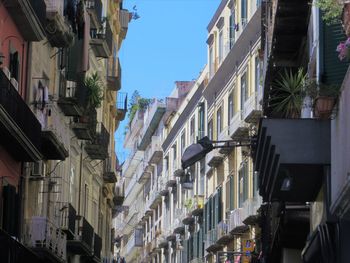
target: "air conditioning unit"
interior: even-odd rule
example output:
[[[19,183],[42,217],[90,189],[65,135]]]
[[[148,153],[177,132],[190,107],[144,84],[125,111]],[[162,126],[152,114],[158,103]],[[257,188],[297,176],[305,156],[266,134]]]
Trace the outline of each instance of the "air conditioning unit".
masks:
[[[32,163],[32,167],[31,176],[39,178],[43,178],[44,176],[44,163],[41,161],[36,162]]]
[[[4,66],[3,68],[2,66],[2,70],[6,77],[10,80],[11,78],[11,73],[8,68]]]
[[[18,91],[18,83],[16,79],[12,78],[11,78],[10,82],[11,82],[15,89]]]

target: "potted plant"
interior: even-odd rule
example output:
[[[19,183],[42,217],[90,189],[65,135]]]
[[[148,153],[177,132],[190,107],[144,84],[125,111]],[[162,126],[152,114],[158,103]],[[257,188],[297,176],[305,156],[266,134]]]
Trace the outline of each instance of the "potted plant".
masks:
[[[328,119],[331,115],[336,102],[339,95],[339,86],[333,85],[328,85],[321,83],[316,83],[316,81],[311,81],[307,87],[307,95],[311,97],[313,101],[313,111],[316,118],[324,119]]]
[[[273,93],[271,95],[270,105],[273,114],[279,117],[290,118],[299,118],[300,116],[303,103],[305,97],[305,93],[304,89],[307,81],[307,76],[303,69],[299,68],[297,72],[293,72],[293,69],[288,70],[286,69],[282,72],[279,75],[276,79],[272,84],[273,89]]]

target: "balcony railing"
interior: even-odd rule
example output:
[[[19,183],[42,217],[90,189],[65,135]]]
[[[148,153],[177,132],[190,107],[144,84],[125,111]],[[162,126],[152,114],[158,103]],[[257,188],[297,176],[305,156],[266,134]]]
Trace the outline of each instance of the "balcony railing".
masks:
[[[232,210],[229,216],[229,230],[231,234],[240,234],[246,231],[248,228],[243,222],[243,217],[244,217],[242,208],[239,208]]]
[[[64,16],[64,0],[45,0],[46,6],[46,17],[48,22],[45,27],[49,42],[54,47],[62,48],[70,46],[73,43],[74,35],[72,28],[68,21]]]
[[[25,244],[28,246],[39,254],[41,254],[48,262],[55,259],[60,261],[65,262],[66,258],[66,234],[62,231],[56,225],[51,222],[45,217],[34,216],[26,223]]]
[[[46,25],[46,6],[44,0],[13,0],[11,1],[7,1],[3,3],[11,15],[11,16],[24,39],[28,41],[39,41],[45,38],[45,32],[44,28]]]
[[[130,23],[131,16],[130,12],[128,10],[122,9],[123,10],[119,10],[119,20],[121,27],[121,36],[123,40],[125,38],[127,33],[128,27],[129,21]]]
[[[92,19],[92,23],[91,27],[94,28],[98,28],[101,26],[102,18],[102,1],[100,0],[86,0],[85,3],[85,5]]]
[[[108,62],[107,82],[107,88],[112,91],[119,91],[121,88],[121,83],[122,71],[119,58],[117,57],[113,55],[109,57]]]
[[[115,159],[110,156],[108,157],[103,162],[103,175],[104,183],[116,183],[117,181],[116,167],[116,163]]]
[[[99,263],[101,258],[102,243],[102,239],[98,234],[94,233],[94,258],[96,258]]]
[[[146,112],[145,112],[143,129],[141,133],[141,139],[139,144],[138,147],[140,150],[145,150],[149,144],[151,140],[152,136],[157,128],[160,121],[165,112],[166,107],[164,103],[160,100],[155,99],[149,106]]]
[[[84,217],[80,216],[79,219],[77,216],[76,225],[76,232],[74,238],[75,239],[69,240],[67,242],[67,250],[72,252],[76,254],[84,255],[88,255],[91,256],[93,252],[94,229]]]
[[[76,225],[75,227],[76,219],[76,212],[75,208],[70,204],[72,203],[62,203],[62,207],[59,209],[62,211],[61,216],[61,228],[67,235],[67,239],[73,239],[73,238],[75,234]]]
[[[148,157],[148,161],[153,164],[156,164],[162,160],[163,152],[161,147],[160,136],[152,136],[150,145]]]
[[[117,102],[116,106],[117,112],[116,120],[119,121],[121,121],[125,119],[125,117],[127,110],[127,106],[128,98],[127,93],[122,92],[118,92],[117,97]]]
[[[250,198],[245,201],[243,205],[243,222],[248,225],[253,225],[257,223],[258,223],[259,220],[257,219],[259,218],[258,211],[262,203],[262,197],[258,195],[258,193],[255,194],[257,195],[253,198]]]
[[[143,240],[142,233],[142,229],[135,229],[133,233],[131,235],[126,245],[126,254],[127,254],[131,253],[133,249],[139,247],[143,247]]]
[[[108,148],[110,139],[110,135],[103,123],[98,123],[97,126],[97,132],[95,137],[91,142],[87,142],[87,145],[85,146],[85,150],[90,158],[92,159],[99,160],[103,160],[107,158],[108,156]]]
[[[229,243],[232,238],[232,237],[229,231],[229,220],[222,220],[217,226],[217,243],[220,244],[225,244]]]
[[[243,117],[242,115],[243,120],[249,123],[257,123],[259,120],[261,116],[262,112],[262,108],[258,100],[258,95],[257,93],[253,93],[246,101],[244,104],[244,108],[242,113]]]
[[[90,34],[91,38],[90,41],[90,45],[91,45],[96,57],[108,58],[111,56],[113,49],[113,36],[112,31],[110,25],[108,21],[107,22],[106,20],[104,29],[101,31],[97,31],[93,29],[92,28]]]
[[[59,98],[57,102],[63,113],[67,116],[81,116],[83,112],[83,108],[85,107],[85,103],[87,96],[86,90],[83,86],[83,76],[79,76],[80,80],[76,81],[71,81],[67,80],[65,76],[62,74],[60,75]]]
[[[85,140],[90,141],[96,138],[96,133],[97,117],[97,113],[96,109],[91,109],[87,111],[86,111],[83,116],[80,117],[75,119],[75,122],[71,124],[71,127],[76,137],[81,140]],[[85,149],[86,151],[88,144],[87,146],[86,144]],[[92,154],[90,157],[90,152],[89,154],[90,158],[92,158]],[[106,154],[105,159],[107,156]]]
[[[230,123],[229,132],[229,136],[233,139],[240,139],[247,138],[248,136],[248,127],[246,123],[242,120],[242,113],[241,111],[237,111],[231,120]]]
[[[205,246],[205,248],[208,252],[212,252],[217,250],[221,248],[223,246],[221,245],[216,243],[217,239],[217,232],[218,232],[216,228],[209,230],[206,235]]]
[[[114,205],[118,206],[122,205],[123,202],[125,197],[124,190],[124,189],[123,185],[116,185],[115,188],[113,202],[114,200]]]
[[[42,151],[46,159],[51,160],[51,159],[56,160],[64,160],[69,154],[70,140],[69,129],[65,122],[63,116],[59,113],[58,108],[55,103],[51,103],[48,107],[48,111],[46,113],[46,117],[42,124]]]
[[[6,136],[1,136],[1,142],[13,156],[15,156],[17,160],[26,161],[37,161],[41,159],[41,153],[39,152],[41,145],[41,125],[29,107],[19,94],[4,71],[0,69],[0,105],[2,109],[0,112],[1,119],[4,120],[0,126]]]

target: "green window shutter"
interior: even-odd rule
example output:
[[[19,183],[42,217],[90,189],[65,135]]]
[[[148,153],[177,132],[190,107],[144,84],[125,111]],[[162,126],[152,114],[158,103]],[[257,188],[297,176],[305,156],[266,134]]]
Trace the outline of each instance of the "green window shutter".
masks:
[[[203,237],[203,228],[201,227],[199,231],[198,237],[199,235],[198,248],[199,252],[198,257],[201,258],[204,256],[204,252]]]
[[[217,194],[215,194],[212,199],[212,203],[213,205],[211,210],[212,214],[212,222],[211,226],[212,224],[212,229],[215,229],[217,220],[218,211]]]
[[[321,42],[320,40],[321,54],[321,61],[320,65],[321,69],[321,81],[326,84],[331,85],[341,85],[343,81],[345,75],[349,66],[349,62],[344,61],[340,61],[338,57],[338,53],[336,49],[339,43],[345,41],[346,37],[340,23],[335,23],[331,25],[327,25],[320,17],[320,34]]]
[[[217,219],[216,224],[217,224],[222,221],[222,206],[223,208],[222,201],[222,187],[219,187],[217,191],[218,191],[217,194]]]

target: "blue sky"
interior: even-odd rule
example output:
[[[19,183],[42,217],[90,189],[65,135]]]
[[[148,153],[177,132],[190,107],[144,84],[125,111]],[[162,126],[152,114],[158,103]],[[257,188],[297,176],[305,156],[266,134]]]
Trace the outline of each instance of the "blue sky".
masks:
[[[174,82],[178,80],[191,80],[196,78],[207,61],[207,51],[206,46],[207,32],[206,28],[210,20],[219,5],[220,0],[124,0],[124,7],[131,12],[135,4],[140,18],[136,20],[132,20],[129,25],[129,30],[119,53],[122,69],[122,91],[127,92],[130,98],[134,90],[138,90],[143,97],[152,98],[163,98],[169,95],[174,86]],[[124,131],[127,120],[123,120],[115,134],[116,138],[116,149],[119,160],[122,161],[127,157],[127,152],[122,147],[124,136]]]

